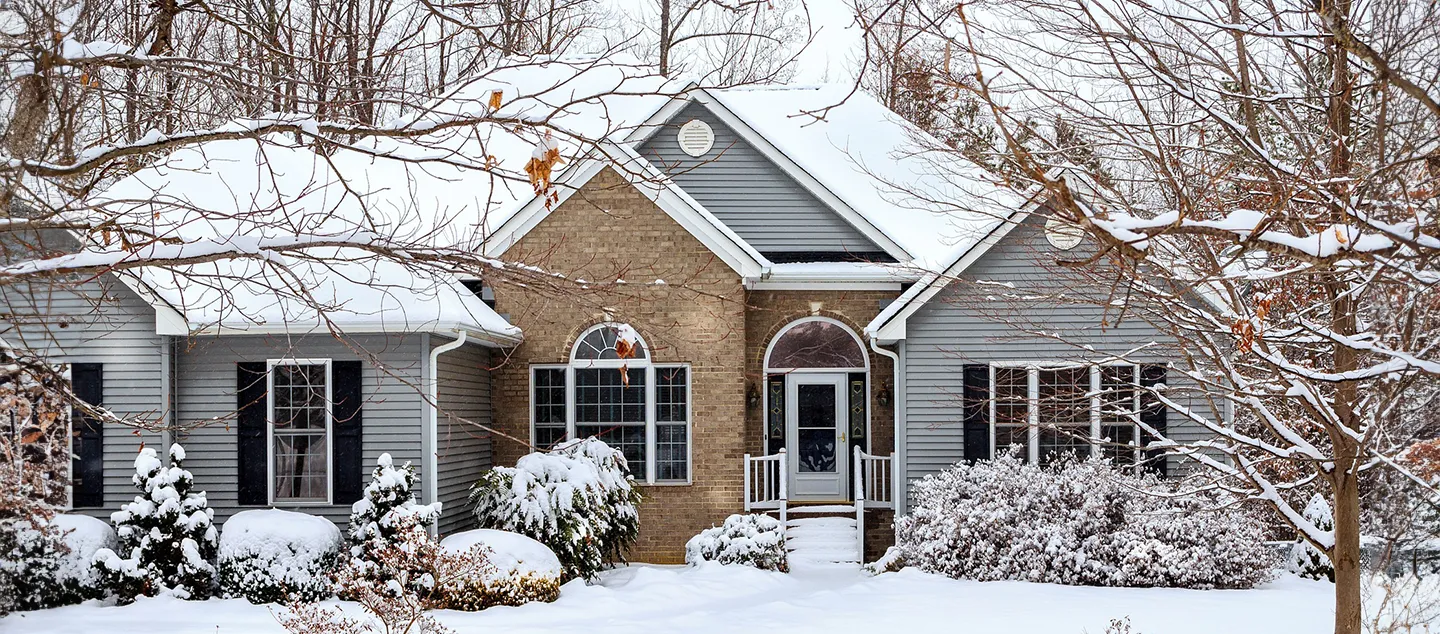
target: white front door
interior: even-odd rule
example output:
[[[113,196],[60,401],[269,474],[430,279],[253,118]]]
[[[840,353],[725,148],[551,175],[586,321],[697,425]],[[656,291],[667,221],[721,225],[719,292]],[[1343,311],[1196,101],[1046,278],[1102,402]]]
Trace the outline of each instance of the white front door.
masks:
[[[842,500],[847,498],[848,447],[844,414],[846,374],[793,373],[787,379],[787,449],[789,469],[789,498],[800,500]]]

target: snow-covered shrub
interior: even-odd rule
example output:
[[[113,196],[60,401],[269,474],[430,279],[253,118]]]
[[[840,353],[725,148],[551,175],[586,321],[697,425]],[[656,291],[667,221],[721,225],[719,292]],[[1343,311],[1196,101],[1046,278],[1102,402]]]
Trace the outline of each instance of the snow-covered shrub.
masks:
[[[60,557],[56,577],[64,597],[64,603],[73,603],[92,598],[103,597],[103,581],[92,563],[96,553],[102,549],[115,549],[118,543],[114,529],[103,521],[90,516],[74,514],[61,514],[54,517],[52,524],[62,532],[66,550]]]
[[[566,579],[579,578],[592,579],[608,564],[623,560],[625,552],[638,536],[640,493],[628,471],[623,454],[596,439],[589,438],[565,443],[548,452],[535,452],[520,458],[515,467],[497,467],[488,472],[472,487],[470,499],[480,526],[523,534],[539,541],[551,549],[564,565]]]
[[[342,544],[341,533],[334,523],[322,517],[276,509],[244,511],[233,516],[224,524],[219,543],[218,571],[220,587],[226,596],[247,598],[252,603],[277,603],[285,601],[316,601],[332,595],[329,576],[336,566]]]
[[[1288,570],[1303,578],[1333,581],[1335,572],[1329,557],[1302,537],[1297,539],[1292,546],[1286,563]],[[1304,518],[1315,524],[1317,528],[1323,531],[1334,531],[1334,526],[1330,507],[1321,493],[1315,493],[1309,501],[1302,514]]]
[[[763,570],[788,571],[783,527],[778,520],[767,515],[752,514],[746,515],[737,514],[727,517],[722,526],[705,529],[686,543],[686,562],[690,565],[696,565],[703,561],[714,561],[724,564],[736,564],[749,566]]]
[[[490,529],[478,529],[449,535],[440,543],[448,556],[482,556],[488,565],[471,567],[466,574],[456,576],[443,585],[440,592],[446,609],[478,610],[497,605],[513,606],[536,601],[551,602],[558,598],[563,571],[558,557],[544,544],[520,534]]]
[[[43,512],[30,515],[0,519],[0,615],[15,610],[26,610],[46,608],[73,602],[67,600],[58,581],[58,572],[67,549],[64,543],[63,534]]]
[[[1155,495],[1165,487],[1152,476],[1138,476],[1118,470],[1101,459],[1041,467],[1007,456],[990,461],[958,465],[916,482],[910,514],[897,520],[897,545],[908,565],[956,578],[980,580],[1017,580],[1075,585],[1213,588],[1249,588],[1268,579],[1275,568],[1275,556],[1263,545],[1263,525],[1231,502],[1206,495],[1171,497]]]
[[[213,510],[209,509],[205,493],[193,491],[193,477],[183,466],[185,452],[178,443],[170,446],[170,466],[164,467],[153,448],[143,448],[136,459],[132,482],[142,493],[111,516],[118,537],[119,549],[102,548],[96,551],[93,561],[106,588],[123,602],[137,597],[167,593],[184,598],[201,599],[210,596],[215,586],[215,568],[213,563],[219,537],[213,523]]]
[[[890,546],[880,558],[873,562],[868,563],[863,566],[864,571],[872,576],[876,576],[884,573],[893,572],[897,572],[905,567],[905,563],[903,553],[898,547]]]
[[[401,539],[413,539],[416,531],[428,538],[425,527],[437,519],[442,508],[439,502],[423,505],[416,502],[413,490],[417,480],[415,470],[408,462],[398,468],[394,466],[390,455],[386,453],[381,455],[361,499],[353,504],[348,528],[349,556],[346,566],[352,569],[359,577],[380,582],[402,578],[406,584],[423,584],[423,572],[397,569],[381,565],[381,555]]]

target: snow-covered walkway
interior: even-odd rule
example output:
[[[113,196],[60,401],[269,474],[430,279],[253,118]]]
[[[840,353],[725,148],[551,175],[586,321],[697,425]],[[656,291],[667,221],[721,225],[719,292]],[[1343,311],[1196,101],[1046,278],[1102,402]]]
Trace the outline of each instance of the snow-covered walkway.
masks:
[[[1103,634],[1111,619],[1129,616],[1134,634],[1301,634],[1329,632],[1332,617],[1332,586],[1286,576],[1260,589],[1245,591],[1200,591],[1157,589],[1107,589],[1007,582],[983,583],[957,581],[909,570],[869,579],[850,566],[790,575],[708,564],[700,568],[636,566],[607,573],[599,585],[568,584],[557,603],[492,609],[479,613],[441,612],[441,620],[458,632],[586,634],[652,632],[677,633],[873,633],[880,632],[978,634]],[[282,632],[267,606],[253,606],[242,600],[185,601],[158,597],[124,607],[75,606],[0,618],[0,634],[104,632],[108,634],[213,634]]]

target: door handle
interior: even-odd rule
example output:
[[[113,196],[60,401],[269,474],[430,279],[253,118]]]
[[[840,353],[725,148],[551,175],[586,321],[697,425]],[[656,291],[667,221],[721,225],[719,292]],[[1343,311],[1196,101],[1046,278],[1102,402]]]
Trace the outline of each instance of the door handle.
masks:
[[[844,432],[841,432],[839,440],[842,445],[846,442],[846,436]]]

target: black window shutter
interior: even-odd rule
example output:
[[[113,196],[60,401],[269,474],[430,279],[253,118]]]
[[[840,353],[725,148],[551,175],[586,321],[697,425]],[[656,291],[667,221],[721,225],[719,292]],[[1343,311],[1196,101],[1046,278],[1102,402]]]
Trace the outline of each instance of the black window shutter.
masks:
[[[268,504],[267,472],[268,468],[267,435],[268,415],[267,366],[266,362],[242,362],[237,364],[237,448],[238,480],[237,502],[243,506],[262,506]]]
[[[767,391],[768,409],[766,414],[767,434],[766,432],[767,455],[772,455],[777,453],[786,446],[785,396],[786,390],[784,374],[777,374],[767,377]]]
[[[101,421],[93,417],[85,415],[75,409],[72,413],[72,446],[73,458],[72,481],[72,504],[76,507],[99,507],[104,505],[103,432]],[[79,400],[93,406],[103,406],[103,365],[98,363],[76,363],[71,366],[72,391]]]
[[[359,360],[350,361],[332,361],[332,396],[334,400],[332,410],[334,471],[332,475],[333,493],[333,504],[350,504],[362,498],[366,470],[363,458],[362,381],[362,364]]]
[[[965,364],[963,368],[963,442],[964,456],[967,462],[990,459],[990,429],[988,417],[990,394],[990,369],[988,364]]]
[[[1163,434],[1167,432],[1166,409],[1147,389],[1141,392],[1141,407],[1140,418],[1141,422]],[[1140,383],[1143,388],[1152,388],[1166,382],[1166,367],[1162,365],[1140,365]],[[1169,475],[1165,450],[1152,450],[1145,453],[1147,467],[1162,477]],[[1154,440],[1154,436],[1146,432],[1141,432],[1142,446]]]

